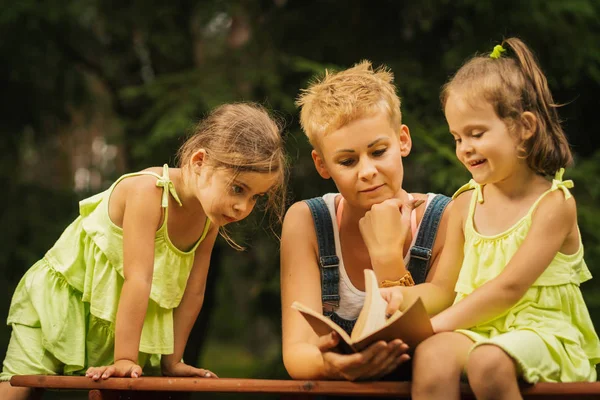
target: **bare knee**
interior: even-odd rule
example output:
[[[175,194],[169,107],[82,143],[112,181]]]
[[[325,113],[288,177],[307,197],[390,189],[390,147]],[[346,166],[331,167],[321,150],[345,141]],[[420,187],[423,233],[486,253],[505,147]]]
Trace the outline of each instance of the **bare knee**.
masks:
[[[36,391],[32,388],[22,387],[17,387],[11,386],[9,382],[0,382],[0,399],[5,400],[32,400],[41,399],[42,391]]]
[[[475,348],[470,354],[467,363],[467,374],[470,385],[474,392],[482,395],[487,398],[494,398],[500,395],[508,388],[517,384],[517,378],[515,362],[509,355],[500,348],[494,345],[482,345]]]
[[[469,347],[457,346],[452,345],[456,338],[457,333],[441,333],[433,336],[421,343],[416,349],[413,358],[413,397],[434,398],[433,394],[442,391],[453,391],[449,388],[454,388],[458,389],[460,377],[464,364],[462,360],[466,359],[466,353]],[[470,347],[470,342],[465,344]],[[460,337],[465,338],[461,334]]]
[[[441,376],[448,375],[454,375],[463,368],[457,361],[457,355],[455,349],[448,345],[448,339],[444,333],[433,336],[422,343],[416,348],[413,360],[413,367],[415,371],[422,370],[433,379],[438,380]]]

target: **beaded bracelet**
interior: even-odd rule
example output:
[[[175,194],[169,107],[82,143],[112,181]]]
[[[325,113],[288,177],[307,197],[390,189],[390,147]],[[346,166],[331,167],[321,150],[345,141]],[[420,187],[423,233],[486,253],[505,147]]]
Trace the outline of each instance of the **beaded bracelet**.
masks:
[[[406,271],[408,272],[398,280],[383,280],[380,284],[380,288],[385,288],[397,286],[413,286],[416,284],[415,283],[410,272]]]

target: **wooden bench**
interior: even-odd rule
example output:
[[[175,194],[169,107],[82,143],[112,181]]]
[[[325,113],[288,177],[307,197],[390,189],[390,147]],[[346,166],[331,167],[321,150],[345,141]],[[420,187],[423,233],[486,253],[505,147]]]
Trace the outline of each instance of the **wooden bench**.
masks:
[[[196,392],[261,394],[279,394],[281,399],[292,400],[301,400],[310,399],[318,395],[332,395],[366,397],[391,397],[405,399],[410,399],[410,382],[364,382],[279,380],[222,378],[216,379],[155,377],[142,377],[137,379],[125,378],[113,378],[103,381],[95,382],[85,377],[52,376],[38,375],[13,376],[10,382],[14,386],[60,390],[88,390],[90,400],[145,399],[170,399],[185,398],[185,393]],[[600,382],[592,383],[543,383],[521,388],[525,399],[545,400],[564,399],[600,399]],[[461,385],[462,399],[474,399],[468,385]]]

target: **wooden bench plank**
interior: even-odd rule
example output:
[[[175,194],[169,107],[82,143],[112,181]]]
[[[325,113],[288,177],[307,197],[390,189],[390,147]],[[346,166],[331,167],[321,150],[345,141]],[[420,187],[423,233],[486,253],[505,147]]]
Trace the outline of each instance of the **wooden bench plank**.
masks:
[[[13,376],[10,383],[14,386],[21,386],[37,388],[73,390],[90,390],[90,398],[102,399],[115,397],[119,391],[130,391],[149,392],[194,392],[283,394],[285,398],[309,398],[314,395],[328,395],[410,398],[410,382],[358,382],[336,381],[309,381],[223,378],[215,379],[159,377],[123,378],[112,378],[96,382],[84,377],[33,375]],[[528,399],[583,399],[600,398],[600,382],[592,383],[542,383],[522,388],[523,396]],[[464,398],[473,398],[468,385],[462,385],[461,392]],[[103,391],[107,396],[102,396]]]

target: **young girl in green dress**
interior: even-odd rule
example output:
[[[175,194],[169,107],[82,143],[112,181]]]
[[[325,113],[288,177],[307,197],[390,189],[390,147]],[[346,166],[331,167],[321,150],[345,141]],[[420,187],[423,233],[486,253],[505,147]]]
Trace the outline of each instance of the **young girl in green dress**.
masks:
[[[284,204],[285,160],[280,128],[262,107],[254,104],[234,104],[219,106],[203,121],[179,151],[180,168],[156,167],[122,176],[107,190],[80,202],[80,215],[64,232],[53,247],[22,278],[13,297],[8,319],[12,334],[0,378],[0,399],[27,398],[31,393],[25,388],[12,388],[7,381],[15,374],[48,374],[85,375],[95,380],[116,376],[139,378],[143,371],[171,376],[217,377],[212,372],[184,364],[182,358],[187,339],[202,305],[211,252],[220,227],[247,218],[260,196],[267,196],[267,204],[281,216]]]
[[[573,159],[545,78],[529,49],[519,39],[511,38],[495,48],[491,56],[476,56],[462,67],[444,88],[441,98],[450,131],[456,142],[456,156],[472,175],[472,180],[455,194],[444,249],[438,266],[440,279],[403,291],[405,303],[418,293],[428,304],[428,310],[438,312],[454,301],[453,305],[431,319],[436,334],[417,347],[414,357],[413,399],[459,399],[459,380],[465,375],[477,399],[521,399],[517,381],[538,382],[596,381],[595,365],[600,361],[599,341],[578,285],[592,277],[583,258],[583,248],[577,222],[576,202],[568,190],[574,183],[562,180],[564,169]]]

